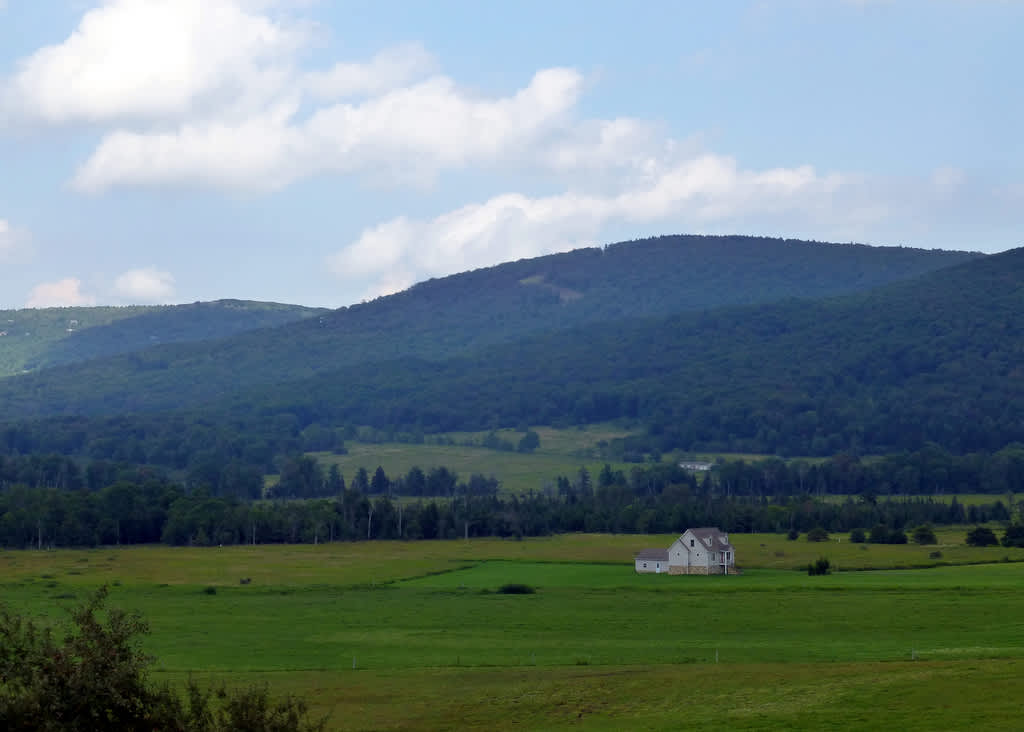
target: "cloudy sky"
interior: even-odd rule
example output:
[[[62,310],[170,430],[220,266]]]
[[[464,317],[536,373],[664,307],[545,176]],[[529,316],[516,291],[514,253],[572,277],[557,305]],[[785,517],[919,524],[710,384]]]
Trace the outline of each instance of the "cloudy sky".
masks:
[[[740,233],[994,252],[1024,244],[1024,3],[1013,0],[777,0],[757,2],[450,1],[204,0],[0,0],[0,307],[181,302],[229,297],[339,306],[401,289],[416,281],[518,258],[660,233]]]

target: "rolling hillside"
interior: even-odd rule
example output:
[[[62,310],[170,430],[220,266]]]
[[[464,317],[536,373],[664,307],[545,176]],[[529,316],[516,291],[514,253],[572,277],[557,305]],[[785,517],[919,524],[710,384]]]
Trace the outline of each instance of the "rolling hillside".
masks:
[[[859,291],[974,259],[981,254],[829,244],[764,238],[676,236],[629,242],[511,263],[422,283],[404,292],[275,329],[246,333],[219,342],[166,345],[68,367],[59,367],[0,383],[0,400],[10,418],[81,414],[98,415],[185,408],[242,391],[293,382],[351,367],[393,360],[422,359],[436,364],[534,335],[627,318],[656,317],[729,305],[765,303],[788,297],[817,297]],[[152,329],[139,328],[140,337]]]
[[[104,435],[122,451],[135,444],[140,455],[154,454],[149,443],[187,462],[179,436],[199,421],[208,441],[216,435],[240,454],[255,444],[298,447],[310,429],[359,424],[407,434],[530,424],[572,425],[623,419],[648,426],[647,448],[731,451],[804,455],[915,450],[932,443],[955,453],[997,449],[1024,438],[1024,384],[1019,363],[1024,362],[1024,248],[967,263],[867,293],[820,300],[790,300],[762,306],[742,306],[657,318],[611,321],[530,337],[442,361],[407,358],[346,367],[292,383],[250,389],[175,415],[45,423],[38,434],[79,444]]]
[[[361,423],[391,429],[451,430],[526,423],[586,423],[619,418],[639,419],[665,437],[662,447],[821,455],[843,450],[880,452],[919,448],[930,441],[956,452],[998,448],[1024,438],[1024,323],[1024,248],[967,263],[867,293],[820,300],[797,300],[657,318],[612,321],[529,338],[440,363],[402,360],[340,371],[272,390],[253,391],[234,401],[229,411],[293,412],[324,423]]]
[[[326,311],[293,305],[235,300],[222,300],[172,306],[80,307],[33,309],[0,311],[0,377],[146,349],[161,344],[197,342],[217,339],[247,331],[290,323]]]

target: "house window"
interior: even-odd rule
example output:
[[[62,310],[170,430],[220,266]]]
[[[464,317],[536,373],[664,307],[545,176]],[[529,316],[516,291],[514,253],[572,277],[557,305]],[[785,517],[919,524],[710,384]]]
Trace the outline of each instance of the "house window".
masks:
[[[694,539],[691,539],[690,542],[690,547],[694,547]]]
[[[642,568],[647,568],[647,564],[645,561],[642,566],[644,567]]]

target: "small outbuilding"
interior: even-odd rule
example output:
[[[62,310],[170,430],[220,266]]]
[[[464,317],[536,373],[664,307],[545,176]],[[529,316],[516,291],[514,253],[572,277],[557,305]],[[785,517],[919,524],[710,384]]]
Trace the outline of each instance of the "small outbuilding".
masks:
[[[714,527],[689,528],[665,550],[655,549],[645,549],[635,556],[635,570],[639,573],[700,574],[738,574],[735,565],[735,551],[730,542],[727,534]]]

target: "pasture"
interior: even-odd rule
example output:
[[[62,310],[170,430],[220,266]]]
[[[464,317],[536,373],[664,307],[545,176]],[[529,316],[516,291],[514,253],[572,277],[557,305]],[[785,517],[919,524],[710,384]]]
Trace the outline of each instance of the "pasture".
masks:
[[[0,591],[7,605],[50,619],[103,583],[111,586],[110,603],[142,612],[152,626],[144,648],[156,658],[156,676],[177,684],[189,676],[238,684],[258,682],[308,697],[336,729],[669,729],[682,720],[724,729],[872,729],[897,723],[902,729],[1004,729],[1020,713],[1024,676],[1024,563],[997,561],[1017,550],[964,548],[962,531],[940,536],[946,558],[993,563],[899,570],[914,565],[935,547],[817,544],[766,535],[733,535],[745,574],[727,577],[676,577],[634,574],[630,559],[638,548],[665,545],[670,537],[575,535],[518,541],[488,540],[204,548],[147,547],[0,553]],[[838,565],[858,559],[878,569],[811,577],[792,568],[832,552]],[[510,596],[496,590],[510,581],[530,584],[536,593]]]
[[[628,434],[624,431],[604,426],[591,426],[579,429],[536,428],[541,440],[540,448],[530,454],[467,445],[347,442],[347,454],[338,455],[328,452],[312,453],[325,468],[335,464],[348,482],[361,466],[371,474],[380,465],[390,478],[403,477],[415,465],[426,471],[433,467],[443,466],[457,473],[462,480],[467,480],[473,474],[496,477],[501,483],[503,492],[518,494],[539,490],[546,485],[553,485],[558,475],[574,478],[582,465],[595,478],[605,463],[597,458],[597,446],[600,441]],[[488,433],[453,433],[447,436],[457,443],[481,439]],[[516,444],[523,434],[512,430],[497,431],[500,439]],[[613,468],[628,471],[632,464],[612,463]]]

